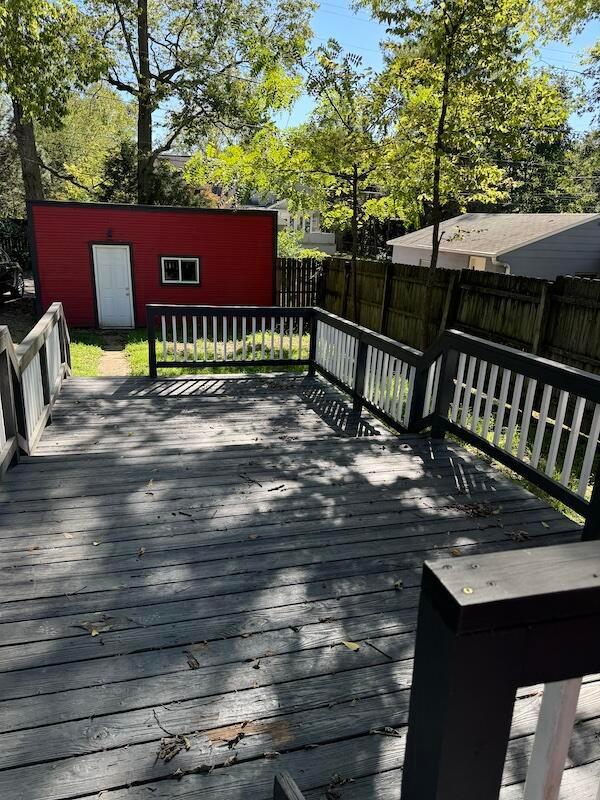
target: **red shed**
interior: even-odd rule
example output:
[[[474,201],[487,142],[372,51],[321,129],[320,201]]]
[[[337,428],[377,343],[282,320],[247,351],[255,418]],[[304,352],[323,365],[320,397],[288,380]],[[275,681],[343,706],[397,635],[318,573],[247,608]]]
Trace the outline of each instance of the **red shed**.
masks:
[[[62,301],[70,326],[129,328],[145,325],[145,304],[150,303],[229,305],[269,305],[273,303],[277,234],[277,213],[259,210],[226,210],[45,201],[30,203],[28,212],[37,298],[46,309],[52,301]]]

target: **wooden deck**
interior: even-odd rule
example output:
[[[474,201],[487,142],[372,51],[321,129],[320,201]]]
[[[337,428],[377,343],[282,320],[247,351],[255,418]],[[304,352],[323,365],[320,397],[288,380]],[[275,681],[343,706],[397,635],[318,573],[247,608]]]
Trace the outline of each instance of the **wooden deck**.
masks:
[[[67,381],[49,426],[34,454],[10,471],[0,489],[2,595],[0,605],[0,799],[57,800],[88,796],[112,800],[161,798],[268,800],[275,771],[289,769],[309,800],[395,800],[399,798],[421,564],[423,560],[578,540],[580,529],[543,502],[454,444],[391,434],[367,414],[358,421],[345,398],[319,379],[288,377],[200,377],[193,379],[74,379]],[[583,688],[571,764],[564,777],[563,797],[594,798],[599,756],[600,685],[590,679]],[[520,799],[540,698],[536,689],[519,693],[505,775],[504,800]]]

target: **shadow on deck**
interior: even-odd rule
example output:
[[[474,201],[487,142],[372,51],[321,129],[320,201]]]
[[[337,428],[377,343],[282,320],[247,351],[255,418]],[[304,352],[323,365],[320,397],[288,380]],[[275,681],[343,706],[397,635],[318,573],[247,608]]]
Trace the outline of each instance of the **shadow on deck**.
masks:
[[[103,800],[187,797],[268,800],[275,771],[288,768],[309,800],[399,798],[422,560],[579,540],[581,529],[542,501],[453,443],[393,434],[368,414],[356,415],[347,399],[322,380],[299,375],[272,378],[227,376],[187,379],[73,379],[67,382],[36,452],[8,474],[0,490],[2,601],[0,605],[0,796],[25,800],[63,800],[102,793]],[[535,725],[540,693],[528,689],[517,700],[502,797],[520,798]],[[596,760],[600,747],[589,712],[575,734],[573,767]],[[600,717],[597,684],[589,682],[583,696]],[[584,766],[571,770],[570,787],[589,780]]]

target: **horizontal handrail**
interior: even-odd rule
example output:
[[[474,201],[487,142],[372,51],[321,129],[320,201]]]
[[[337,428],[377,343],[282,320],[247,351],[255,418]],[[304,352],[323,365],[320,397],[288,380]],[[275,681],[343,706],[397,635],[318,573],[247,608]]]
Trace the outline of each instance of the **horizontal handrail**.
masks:
[[[64,378],[70,374],[70,340],[62,304],[54,302],[19,345],[14,346],[7,326],[0,327],[0,477],[18,456],[19,452],[31,453],[51,416],[52,408],[58,396]]]

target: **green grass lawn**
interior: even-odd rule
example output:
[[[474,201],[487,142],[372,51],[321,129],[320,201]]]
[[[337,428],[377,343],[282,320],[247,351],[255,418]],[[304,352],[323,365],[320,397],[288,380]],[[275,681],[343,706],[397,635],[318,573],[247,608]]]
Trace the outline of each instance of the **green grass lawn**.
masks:
[[[207,340],[207,351],[208,363],[206,367],[193,367],[185,365],[158,370],[159,374],[165,376],[178,376],[188,374],[250,373],[285,370],[290,371],[304,371],[306,367],[279,367],[275,361],[272,367],[258,366],[231,366],[214,368],[209,365],[214,356],[214,342]],[[130,374],[134,376],[148,376],[148,348],[147,333],[145,329],[128,332],[125,353],[130,365]],[[283,336],[282,349],[283,358],[298,358],[298,335],[293,336],[292,350],[290,355],[289,336]],[[303,335],[301,349],[303,358],[308,358],[310,335]],[[255,349],[257,359],[261,357],[261,333],[256,332]],[[271,336],[268,332],[265,337],[265,358],[269,358],[271,350]],[[278,357],[280,350],[280,338],[277,333],[274,337],[274,352]],[[246,357],[250,358],[252,338],[249,334],[246,338]],[[241,359],[243,354],[243,341],[238,338],[236,356]],[[197,341],[197,353],[204,355],[204,344],[202,340]],[[233,342],[229,339],[227,358],[232,359]],[[157,358],[162,361],[162,345],[157,341]],[[171,343],[167,347],[167,359],[173,358],[173,347]],[[222,359],[222,342],[217,342],[218,359]],[[192,358],[193,343],[188,343],[188,358]],[[182,357],[180,352],[178,358]]]
[[[103,353],[102,344],[102,335],[94,331],[73,329],[70,333],[71,337],[71,351],[72,371],[74,376],[83,377],[97,377],[98,375],[100,361]]]

